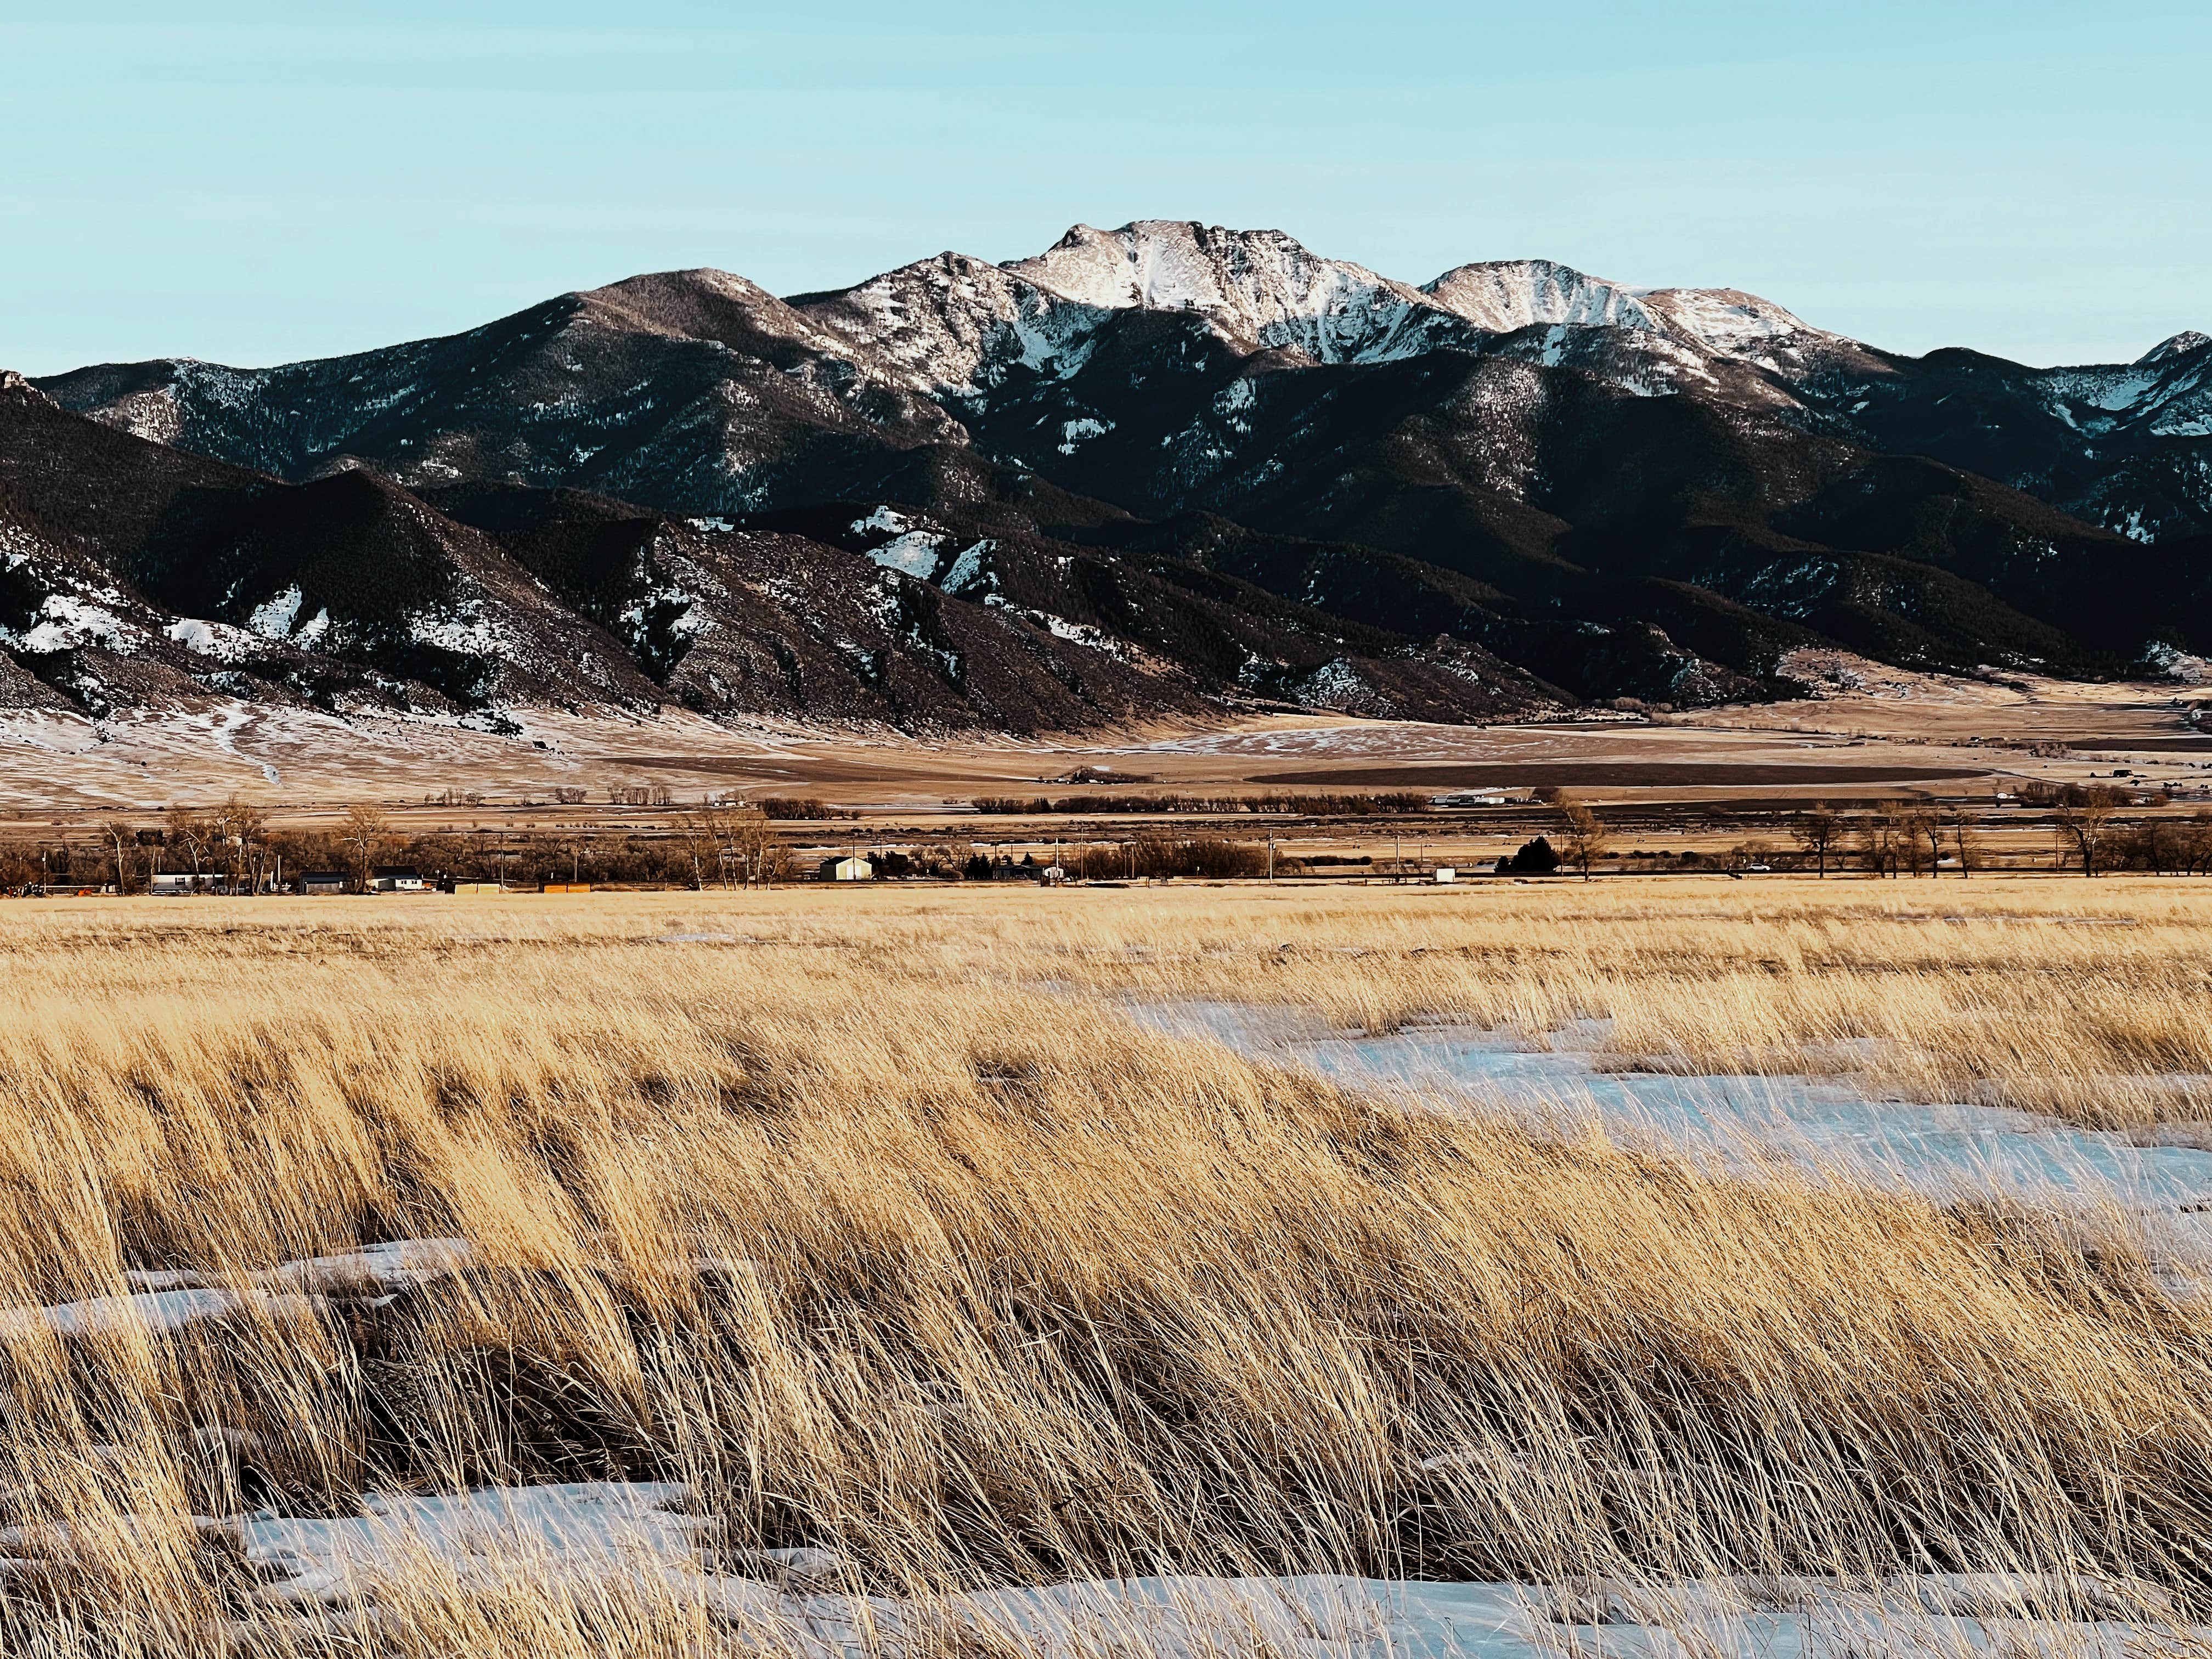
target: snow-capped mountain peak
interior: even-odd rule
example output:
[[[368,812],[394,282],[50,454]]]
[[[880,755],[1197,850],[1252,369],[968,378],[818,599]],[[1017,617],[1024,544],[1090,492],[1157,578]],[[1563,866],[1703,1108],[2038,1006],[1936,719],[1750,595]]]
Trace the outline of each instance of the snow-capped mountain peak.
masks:
[[[1662,325],[1627,289],[1549,259],[1476,262],[1453,268],[1421,289],[1437,305],[1486,331],[1504,333],[1540,324],[1658,330]]]
[[[2191,329],[2179,332],[2160,343],[2136,360],[2135,367],[2153,367],[2195,352],[2212,343],[2212,337]]]
[[[1187,310],[1199,313],[1225,335],[1266,347],[1296,347],[1321,362],[1372,361],[1420,349],[1406,337],[1429,322],[1437,308],[1421,291],[1348,262],[1323,258],[1279,230],[1233,230],[1181,221],[1139,221],[1111,231],[1076,225],[1042,255],[1011,263],[1005,269],[1084,303],[1108,309]]]
[[[1772,340],[1793,335],[1821,334],[1777,303],[1741,290],[1717,289],[1674,289],[1645,292],[1639,296],[1647,309],[1674,330],[1725,355],[1747,355]]]

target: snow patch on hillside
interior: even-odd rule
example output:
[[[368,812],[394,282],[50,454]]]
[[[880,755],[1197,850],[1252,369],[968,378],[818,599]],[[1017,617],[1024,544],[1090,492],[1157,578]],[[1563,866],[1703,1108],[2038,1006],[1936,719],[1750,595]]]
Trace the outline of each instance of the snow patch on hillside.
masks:
[[[983,562],[996,545],[991,538],[983,538],[961,551],[942,579],[940,585],[947,593],[958,597],[981,585],[996,586],[996,575]]]
[[[304,601],[301,588],[295,585],[254,608],[249,615],[246,626],[252,632],[266,639],[281,641],[290,638]]]
[[[90,645],[114,650],[122,646],[126,628],[119,617],[104,606],[80,596],[52,592],[43,598],[35,614],[37,621],[19,633],[0,625],[0,643],[12,645],[34,655],[57,653]]]
[[[2165,641],[2154,641],[2143,652],[2143,660],[2156,677],[2192,685],[2212,684],[2212,662],[2203,657],[2185,652]]]
[[[198,655],[223,661],[236,661],[258,653],[264,643],[258,635],[220,622],[181,617],[164,629],[165,636]]]
[[[866,556],[879,566],[925,580],[929,579],[937,567],[944,537],[919,529],[908,531],[888,542],[868,550]]]

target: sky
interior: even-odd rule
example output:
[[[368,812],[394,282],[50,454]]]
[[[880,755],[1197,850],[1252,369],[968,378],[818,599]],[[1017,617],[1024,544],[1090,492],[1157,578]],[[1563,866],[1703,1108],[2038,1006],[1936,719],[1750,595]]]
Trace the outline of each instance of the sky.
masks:
[[[1496,3],[1356,0],[1118,0],[1112,5],[855,0],[817,6],[646,0],[503,3],[0,3],[0,367],[48,374],[87,362],[181,355],[255,366],[459,331],[556,294],[652,269],[717,265],[782,294],[842,286],[947,247],[997,260],[1037,252],[1072,225],[1160,216],[1286,231],[1317,251],[1416,283],[1467,260],[1545,256],[1636,286],[1728,286],[1764,294],[1813,323],[1901,351],[1963,344],[2037,364],[2125,361],[2183,328],[2212,328],[2212,4],[2030,0]]]

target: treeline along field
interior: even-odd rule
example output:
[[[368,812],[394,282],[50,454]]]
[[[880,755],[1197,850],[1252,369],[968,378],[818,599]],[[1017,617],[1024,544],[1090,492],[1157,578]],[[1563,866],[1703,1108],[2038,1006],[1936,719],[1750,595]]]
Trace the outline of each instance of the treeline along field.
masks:
[[[1557,866],[1529,851],[1538,838],[1579,874],[1787,872],[1903,878],[2006,872],[2212,875],[2212,812],[2108,785],[2049,786],[2000,807],[1962,799],[1897,799],[1838,808],[1823,802],[1590,804],[1557,788],[1512,805],[1442,807],[1425,794],[978,798],[965,823],[942,811],[864,816],[810,799],[720,794],[597,817],[562,811],[459,803],[486,815],[462,827],[367,805],[289,814],[241,799],[0,836],[0,893],[56,884],[146,891],[156,872],[196,875],[239,892],[295,887],[305,872],[338,872],[358,891],[378,864],[402,866],[441,883],[702,888],[807,878],[829,858],[865,854],[879,878],[951,881],[1029,874],[1054,862],[1078,879],[1340,876],[1355,867],[1398,878],[1446,866],[1461,873],[1544,873]]]

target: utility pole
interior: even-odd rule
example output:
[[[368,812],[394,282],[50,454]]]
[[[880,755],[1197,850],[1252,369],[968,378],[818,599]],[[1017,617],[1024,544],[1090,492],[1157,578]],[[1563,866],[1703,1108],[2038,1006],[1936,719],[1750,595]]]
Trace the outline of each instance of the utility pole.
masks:
[[[1402,859],[1402,834],[1394,836],[1394,882],[1402,883],[1404,875]]]
[[[1267,841],[1267,880],[1272,883],[1274,878],[1274,854],[1275,836],[1271,830]]]

